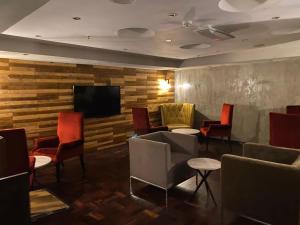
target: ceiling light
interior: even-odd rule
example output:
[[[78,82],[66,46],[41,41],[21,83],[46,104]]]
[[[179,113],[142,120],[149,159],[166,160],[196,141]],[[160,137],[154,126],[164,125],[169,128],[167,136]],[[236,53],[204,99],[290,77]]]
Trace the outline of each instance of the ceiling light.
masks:
[[[118,30],[117,33],[118,37],[125,38],[148,38],[156,36],[154,31],[147,28],[139,27],[130,27],[128,28],[123,28]]]
[[[280,17],[279,16],[275,16],[271,18],[274,20],[280,19]]]
[[[79,17],[74,17],[71,19],[76,20],[81,20],[81,18]]]
[[[27,56],[29,54],[27,53],[23,53],[24,56]]]
[[[173,41],[170,39],[166,39],[165,42],[170,43]]]
[[[269,2],[273,3],[276,1],[272,0],[220,0],[218,4],[219,8],[224,11],[233,12],[246,12],[254,9],[266,3],[270,3]]]
[[[131,4],[135,2],[135,0],[110,0],[113,2],[117,4]]]
[[[169,15],[167,16],[172,17],[176,17],[178,14],[174,12],[172,12],[167,14]]]

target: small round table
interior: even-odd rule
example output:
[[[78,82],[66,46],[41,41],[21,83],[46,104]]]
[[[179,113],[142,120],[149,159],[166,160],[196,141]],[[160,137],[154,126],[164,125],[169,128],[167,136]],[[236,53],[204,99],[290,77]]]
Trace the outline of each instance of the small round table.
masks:
[[[190,135],[195,135],[200,133],[201,132],[197,129],[187,128],[180,128],[176,129],[173,129],[171,132]]]
[[[51,163],[51,158],[47,156],[34,156],[36,160],[35,163],[35,169],[37,169],[45,166]]]
[[[207,181],[208,176],[212,173],[210,172],[217,170],[221,168],[221,162],[217,160],[208,158],[194,158],[187,161],[188,166],[196,170],[197,172],[202,178],[201,182],[198,184],[192,196],[193,199],[194,197],[201,186],[204,183],[206,187],[207,193],[211,196],[213,201],[214,201],[215,205],[217,205],[214,197],[209,185]],[[201,170],[205,172],[204,173],[202,172],[201,171]]]

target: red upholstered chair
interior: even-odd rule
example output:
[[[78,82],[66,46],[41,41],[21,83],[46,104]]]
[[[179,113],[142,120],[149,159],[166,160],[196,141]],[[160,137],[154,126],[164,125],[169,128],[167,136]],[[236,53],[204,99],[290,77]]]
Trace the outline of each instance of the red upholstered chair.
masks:
[[[200,128],[200,132],[206,139],[206,150],[208,150],[208,138],[211,137],[227,137],[230,149],[231,149],[231,133],[232,125],[233,113],[234,105],[228,104],[223,104],[222,111],[220,119],[220,121],[211,121],[207,120],[203,122],[203,127]]]
[[[286,109],[287,114],[296,114],[300,115],[300,105],[289,105],[291,106],[287,106]]]
[[[27,143],[25,129],[6,129],[4,130],[0,130],[0,136],[4,138],[4,143],[2,143],[2,147],[0,150],[0,159],[1,157],[0,165],[1,169],[0,170],[0,177],[5,177],[25,172],[28,172],[30,176],[30,186],[32,186],[33,181],[34,171],[35,157],[28,155]]]
[[[83,131],[83,114],[78,112],[62,112],[58,114],[57,136],[41,138],[35,140],[35,145],[33,151],[33,155],[42,155],[51,157],[52,161],[56,167],[56,173],[57,181],[60,182],[60,165],[63,164],[64,160],[74,157],[79,156],[83,173],[85,170],[83,155],[83,146],[84,142]]]
[[[275,113],[271,112],[270,115],[270,145],[291,148],[296,148],[300,149],[300,115]]]
[[[153,127],[151,126],[149,120],[148,109],[146,108],[140,108],[134,107],[133,109],[132,107],[133,122],[134,130],[137,135],[141,135],[158,131],[167,131],[168,129],[169,128],[165,126]]]

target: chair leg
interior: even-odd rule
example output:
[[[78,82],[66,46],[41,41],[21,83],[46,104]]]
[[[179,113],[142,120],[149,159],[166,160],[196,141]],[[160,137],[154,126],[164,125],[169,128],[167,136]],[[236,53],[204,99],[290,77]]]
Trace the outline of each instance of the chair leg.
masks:
[[[205,137],[206,145],[206,150],[208,153],[208,146],[209,142],[208,137]]]
[[[167,209],[168,207],[168,189],[165,189],[165,203]]]
[[[56,166],[56,177],[58,184],[60,181],[60,165],[61,165],[58,161],[55,166]]]
[[[232,149],[231,140],[231,136],[228,136],[228,142],[230,150],[231,154],[232,153]]]
[[[83,173],[85,173],[85,166],[83,154],[80,154],[80,162],[82,169]]]

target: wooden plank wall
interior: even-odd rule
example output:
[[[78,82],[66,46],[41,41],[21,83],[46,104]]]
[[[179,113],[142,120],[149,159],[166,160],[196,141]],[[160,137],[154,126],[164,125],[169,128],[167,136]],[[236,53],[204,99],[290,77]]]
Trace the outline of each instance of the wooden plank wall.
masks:
[[[89,65],[69,64],[41,62],[7,59],[0,59],[0,129],[21,127],[26,129],[29,148],[31,148],[35,138],[47,136],[56,134],[57,117],[57,113],[61,111],[73,111],[73,85],[117,85],[121,86],[121,115],[103,118],[95,118],[85,119],[85,150],[98,150],[119,145],[124,144],[133,131],[131,109],[132,106],[147,106],[150,113],[150,121],[155,124],[160,124],[160,115],[158,111],[158,106],[163,103],[167,103],[174,102],[174,71],[162,71],[96,66]],[[166,75],[173,87],[167,92],[163,94],[159,88],[159,79],[164,79]]]

